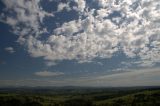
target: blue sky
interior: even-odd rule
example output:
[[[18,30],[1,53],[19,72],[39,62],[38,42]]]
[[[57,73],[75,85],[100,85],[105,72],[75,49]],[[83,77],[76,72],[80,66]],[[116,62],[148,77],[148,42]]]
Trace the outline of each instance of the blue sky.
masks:
[[[65,86],[69,85],[78,86],[143,86],[160,85],[160,69],[159,65],[160,61],[160,7],[159,0],[79,0],[27,0],[16,1],[14,0],[1,0],[0,3],[0,79],[0,86]]]

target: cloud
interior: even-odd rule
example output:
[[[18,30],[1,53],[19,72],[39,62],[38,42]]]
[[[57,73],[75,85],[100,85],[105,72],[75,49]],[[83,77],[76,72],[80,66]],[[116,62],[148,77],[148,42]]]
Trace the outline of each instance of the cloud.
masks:
[[[159,81],[160,69],[158,68],[150,68],[146,69],[142,69],[132,70],[128,70],[128,72],[118,73],[110,75],[98,76],[100,77],[98,77],[94,79],[98,81],[97,84],[100,85],[104,84],[105,85],[106,83],[106,86],[143,86],[154,85],[152,86],[158,85],[160,84]]]
[[[160,39],[159,35],[160,31],[160,15],[159,0],[152,0],[148,1],[140,0],[135,1],[135,0],[128,1],[128,0],[117,1],[113,0],[94,0],[92,1],[95,5],[90,6],[90,4],[84,0],[70,0],[66,3],[59,3],[57,13],[62,11],[64,8],[68,8],[72,9],[78,13],[78,20],[77,18],[66,21],[56,28],[44,38],[44,34],[48,33],[47,28],[49,26],[44,26],[44,19],[48,19],[45,17],[52,17],[53,19],[53,14],[46,12],[41,3],[40,0],[29,0],[31,1],[22,0],[21,2],[17,2],[13,0],[2,0],[6,7],[4,11],[15,13],[15,17],[7,15],[8,14],[1,15],[1,21],[2,21],[8,24],[13,27],[13,32],[19,36],[18,42],[26,47],[31,56],[36,57],[42,57],[46,60],[54,63],[58,61],[67,60],[75,60],[80,63],[83,62],[87,62],[91,61],[96,58],[101,58],[105,59],[110,58],[117,52],[122,52],[129,58],[139,58],[139,66],[154,65],[160,61]],[[73,3],[73,7],[69,7],[71,2],[75,2]],[[59,18],[58,15],[54,14],[54,17]]]
[[[84,0],[73,0],[77,5],[77,7],[73,8],[76,10],[80,12],[84,12],[84,10],[86,7],[86,1]]]
[[[63,75],[65,73],[59,72],[55,72],[45,71],[41,71],[39,72],[35,72],[36,77],[37,76],[44,77],[51,77]]]
[[[1,85],[0,86],[49,86],[65,86],[69,85],[78,86],[88,86],[109,87],[126,86],[159,86],[160,82],[159,83],[160,69],[158,68],[150,68],[146,69],[142,68],[144,69],[130,70],[125,71],[122,73],[116,73],[108,75],[109,74],[104,75],[104,74],[102,75],[82,77],[66,78],[65,79],[65,80],[54,79],[55,77],[51,77],[48,79],[25,79],[7,80],[0,80]],[[54,78],[52,79],[50,78]]]
[[[37,34],[41,35],[39,34],[46,32],[45,29],[46,28],[41,27],[41,24],[43,24],[43,21],[45,17],[53,17],[54,15],[43,10],[40,6],[41,0],[33,0],[25,1],[27,0],[22,0],[19,2],[17,2],[13,0],[2,0],[6,7],[5,12],[9,14],[9,12],[11,16],[6,15],[2,14],[0,20],[1,18],[1,21],[8,24],[13,28],[13,32],[21,37],[18,38],[20,38],[25,37],[30,35],[28,34],[35,34],[34,36],[38,35]],[[27,40],[23,38],[23,41],[22,39],[18,39],[18,40],[20,43],[24,43],[25,40]]]
[[[144,68],[140,69],[134,69],[128,70],[130,69],[124,70],[118,70],[116,71],[121,71],[116,73],[110,74],[93,76],[89,76],[77,78],[73,80],[74,79],[71,79],[65,80],[69,82],[67,83],[72,83],[73,85],[92,86],[109,87],[132,86],[159,86],[160,82],[159,83],[160,69],[158,68]]]
[[[57,12],[60,12],[65,9],[68,11],[72,10],[71,9],[69,5],[70,4],[63,3],[59,3],[58,6]]]
[[[6,51],[10,53],[14,53],[15,51],[13,47],[6,47],[5,50]]]
[[[39,79],[18,79],[16,80],[0,80],[0,85],[1,83],[0,87],[11,86],[15,87],[24,86],[36,87],[39,86],[56,86],[54,85],[59,86],[61,86],[59,85],[63,86],[61,85],[62,81],[55,81],[57,80],[53,81],[49,81],[44,79],[43,80]]]

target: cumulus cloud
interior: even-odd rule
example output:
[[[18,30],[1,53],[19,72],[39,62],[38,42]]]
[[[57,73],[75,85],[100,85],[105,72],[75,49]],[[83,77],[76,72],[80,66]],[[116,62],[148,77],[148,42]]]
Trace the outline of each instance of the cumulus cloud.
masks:
[[[15,51],[13,47],[6,47],[5,50],[6,51],[10,53],[14,53]]]
[[[13,28],[13,32],[18,35],[21,37],[19,38],[30,36],[30,34],[35,36],[38,34],[39,35],[43,32],[45,32],[45,28],[41,27],[40,23],[41,24],[43,24],[43,19],[47,16],[52,16],[54,15],[43,10],[40,6],[40,1],[42,0],[33,0],[25,1],[27,0],[22,0],[19,2],[12,0],[3,0],[1,1],[5,4],[6,8],[4,11],[9,14],[10,14],[10,16],[2,14],[0,20],[1,18],[1,21],[8,24]],[[27,39],[19,39],[20,41],[18,42],[23,43]]]
[[[73,0],[76,4],[77,2],[77,7],[73,8],[76,10],[80,12],[84,12],[84,10],[86,7],[86,1],[84,0]]]
[[[36,77],[37,76],[44,77],[51,77],[63,75],[65,73],[60,72],[56,72],[46,71],[41,71],[39,72],[35,72]]]
[[[45,26],[43,26],[43,20],[47,17],[53,16],[53,14],[46,12],[39,0],[29,0],[31,1],[22,0],[19,2],[12,0],[3,0],[3,2],[6,6],[5,11],[10,11],[16,13],[15,17],[6,15],[1,15],[1,21],[2,21],[12,26],[14,33],[20,35],[18,40],[22,45],[27,46],[29,54],[34,57],[44,57],[45,60],[55,63],[56,61],[67,60],[76,60],[79,62],[86,62],[91,61],[95,58],[112,58],[113,54],[119,51],[123,52],[128,58],[134,58],[138,57],[140,60],[138,65],[142,66],[154,64],[160,61],[160,39],[159,35],[160,31],[160,11],[159,4],[160,0],[129,0],[93,0],[96,6],[90,7],[89,3],[84,0],[70,0],[66,3],[59,3],[57,12],[61,12],[65,8],[69,8],[69,3],[73,2],[77,5],[73,5],[70,9],[76,10],[79,14],[79,18],[75,19],[65,22],[57,28],[53,29],[53,33],[49,34],[45,40],[42,35],[48,32]]]
[[[71,9],[69,5],[70,4],[63,3],[59,3],[58,6],[57,12],[59,12],[65,9],[68,11],[72,10]]]

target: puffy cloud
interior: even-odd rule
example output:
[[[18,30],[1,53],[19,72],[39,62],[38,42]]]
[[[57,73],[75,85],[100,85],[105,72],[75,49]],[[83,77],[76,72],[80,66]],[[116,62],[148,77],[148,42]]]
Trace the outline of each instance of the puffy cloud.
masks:
[[[43,28],[42,29],[41,24],[43,24],[43,19],[47,16],[52,16],[54,15],[43,10],[40,6],[40,0],[33,0],[25,1],[27,0],[22,0],[19,2],[17,2],[13,0],[2,0],[2,1],[6,6],[5,12],[11,15],[8,16],[3,14],[1,17],[1,21],[8,24],[13,28],[13,32],[18,35],[22,38],[22,36],[29,36],[29,34],[34,34],[34,36],[39,35],[43,32],[44,32],[45,28]],[[18,42],[23,43],[24,43],[23,40],[19,39],[20,41]]]
[[[39,72],[35,72],[36,77],[37,76],[44,77],[50,77],[63,75],[65,73],[59,72],[55,72],[45,71],[41,71]]]
[[[12,0],[3,0],[3,2],[6,6],[6,11],[11,11],[17,14],[15,17],[4,15],[0,19],[12,26],[14,33],[19,35],[18,41],[23,45],[27,46],[29,54],[34,57],[44,57],[45,60],[50,61],[49,64],[50,66],[52,61],[54,65],[56,61],[65,60],[76,60],[79,62],[84,62],[91,61],[95,58],[112,58],[113,54],[119,51],[123,52],[129,58],[140,57],[139,65],[142,66],[154,64],[160,61],[160,48],[159,44],[160,40],[159,34],[160,30],[160,15],[159,0],[129,0],[94,0],[91,2],[96,2],[97,6],[91,8],[89,4],[84,0],[71,0],[66,3],[59,3],[57,12],[61,12],[64,8],[69,8],[69,3],[73,2],[77,4],[70,8],[79,11],[79,19],[73,19],[67,22],[65,22],[57,28],[53,29],[53,33],[49,34],[45,40],[42,35],[47,32],[46,27],[41,25],[43,23],[43,19],[47,16],[51,16],[53,15],[45,11],[40,3],[40,0],[35,1],[33,0],[27,1],[23,0],[19,2]],[[22,24],[21,28],[19,24]]]
[[[73,8],[76,10],[80,12],[84,12],[84,10],[86,7],[86,1],[84,0],[73,0],[76,4],[77,2],[77,7]]]
[[[78,21],[74,20],[66,23],[63,23],[62,27],[58,28],[57,28],[53,31],[57,34],[55,35],[62,35],[71,36],[76,33],[78,33],[81,29],[81,20],[76,20]]]
[[[13,47],[6,47],[5,50],[6,51],[10,53],[14,53],[15,51]]]
[[[60,3],[59,2],[57,11],[59,12],[65,9],[68,11],[72,10],[71,9],[69,5],[69,4],[64,3]]]

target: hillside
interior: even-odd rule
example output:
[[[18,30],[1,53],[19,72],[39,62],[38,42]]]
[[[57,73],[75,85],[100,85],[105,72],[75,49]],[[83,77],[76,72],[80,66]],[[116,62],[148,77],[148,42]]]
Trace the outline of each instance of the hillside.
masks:
[[[44,89],[38,89],[32,89],[28,90],[24,89],[12,90],[0,90],[0,106],[160,106],[160,90],[159,88],[153,89],[154,88],[147,89],[149,88],[145,89],[139,88],[140,89],[132,88],[114,88],[110,89],[104,88],[69,88],[57,89],[57,87],[55,91],[55,89]]]

